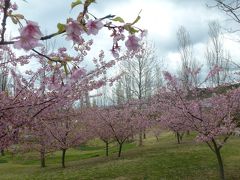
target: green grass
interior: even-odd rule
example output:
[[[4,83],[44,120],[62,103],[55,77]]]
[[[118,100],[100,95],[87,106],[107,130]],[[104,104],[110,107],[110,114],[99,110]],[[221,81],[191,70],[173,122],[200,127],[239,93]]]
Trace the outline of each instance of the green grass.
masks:
[[[61,152],[57,152],[49,155],[46,160],[47,168],[39,168],[38,154],[34,153],[30,153],[13,157],[9,154],[4,157],[0,157],[0,180],[11,179],[15,180],[40,179],[99,179],[105,180],[109,179],[124,180],[132,179],[147,180],[151,179],[156,180],[162,179],[197,180],[218,179],[218,169],[216,157],[205,144],[199,144],[195,143],[192,136],[184,137],[184,141],[181,145],[176,144],[176,141],[171,133],[164,133],[157,143],[154,137],[146,138],[144,147],[136,147],[135,143],[125,144],[123,148],[123,156],[117,159],[117,147],[113,144],[110,148],[110,157],[104,157],[104,145],[99,141],[93,141],[82,147],[68,150],[66,156],[66,168],[62,169],[60,164]],[[240,179],[240,137],[234,137],[223,147],[222,152],[225,168],[226,178],[234,180]]]

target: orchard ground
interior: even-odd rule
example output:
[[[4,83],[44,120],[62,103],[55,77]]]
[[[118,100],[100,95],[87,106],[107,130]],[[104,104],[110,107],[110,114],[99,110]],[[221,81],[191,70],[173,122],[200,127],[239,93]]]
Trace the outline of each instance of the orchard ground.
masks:
[[[46,160],[47,168],[40,168],[38,157],[37,153],[18,154],[13,156],[8,153],[3,157],[0,157],[0,180],[11,179],[18,180],[27,179],[101,179],[119,179],[117,180],[138,179],[192,179],[218,179],[218,165],[215,156],[204,143],[195,143],[193,135],[185,136],[182,144],[177,144],[173,134],[166,132],[160,136],[158,143],[153,136],[148,136],[143,147],[137,147],[136,142],[124,144],[122,158],[117,158],[117,151],[116,144],[111,144],[109,157],[104,157],[104,144],[97,140],[91,141],[85,146],[78,148],[68,150],[66,156],[66,169],[61,168],[61,152],[49,154]],[[235,180],[240,179],[240,137],[232,137],[222,151],[224,162],[226,175],[226,179],[231,180]]]

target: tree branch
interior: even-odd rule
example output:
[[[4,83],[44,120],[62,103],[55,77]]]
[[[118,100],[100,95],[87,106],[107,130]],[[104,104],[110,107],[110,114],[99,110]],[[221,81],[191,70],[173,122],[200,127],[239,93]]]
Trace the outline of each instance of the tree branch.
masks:
[[[2,25],[1,39],[1,43],[4,42],[4,37],[6,30],[6,21],[8,16],[7,12],[8,14],[7,10],[9,9],[10,5],[10,0],[5,0],[5,5],[3,11],[3,17],[1,25]]]

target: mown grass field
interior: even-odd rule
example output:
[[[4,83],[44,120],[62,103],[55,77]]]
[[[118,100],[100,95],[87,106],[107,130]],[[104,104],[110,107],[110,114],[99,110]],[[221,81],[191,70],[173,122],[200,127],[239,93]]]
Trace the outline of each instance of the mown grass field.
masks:
[[[47,168],[40,168],[40,164],[37,153],[31,153],[12,156],[10,153],[5,156],[0,158],[0,180],[4,180],[8,179],[12,180],[57,179],[69,179],[73,180],[84,179],[99,179],[106,180],[110,179],[123,180],[133,179],[134,180],[161,180],[159,179],[168,180],[176,179],[183,180],[197,180],[218,179],[218,169],[216,157],[205,144],[200,144],[195,142],[192,136],[185,137],[182,144],[177,144],[173,134],[169,133],[163,133],[158,141],[153,137],[148,137],[145,141],[144,147],[137,147],[135,143],[124,144],[122,158],[117,158],[117,150],[115,146],[110,147],[110,156],[105,158],[104,144],[98,141],[91,142],[87,145],[81,148],[73,149],[68,150],[66,154],[66,169],[61,168],[60,159],[61,161],[61,152],[57,152],[53,154],[49,154],[46,160]],[[222,149],[222,153],[225,167],[226,180],[240,180],[240,137],[232,137],[229,141]]]

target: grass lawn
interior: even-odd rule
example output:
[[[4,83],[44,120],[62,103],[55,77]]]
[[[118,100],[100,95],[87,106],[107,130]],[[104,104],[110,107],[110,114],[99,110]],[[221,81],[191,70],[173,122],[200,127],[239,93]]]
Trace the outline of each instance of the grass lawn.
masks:
[[[177,145],[173,134],[169,133],[163,133],[158,142],[152,137],[146,139],[144,143],[144,147],[137,147],[135,143],[131,143],[123,145],[123,153],[121,158],[117,158],[117,148],[114,146],[110,147],[110,157],[104,157],[104,144],[97,141],[88,143],[88,145],[81,148],[71,149],[66,152],[66,168],[62,169],[60,164],[61,156],[61,152],[57,152],[53,154],[49,154],[46,160],[47,168],[40,168],[38,157],[38,153],[31,153],[22,155],[12,156],[8,153],[5,157],[0,157],[0,180],[10,179],[10,180],[59,179],[100,179],[105,180],[109,179],[124,180],[132,179],[147,180],[151,179],[156,180],[162,179],[197,180],[218,179],[218,167],[216,157],[205,144],[199,144],[194,141],[192,136],[184,137],[182,144]],[[225,167],[226,180],[240,180],[240,137],[232,137],[222,150],[222,154]]]

